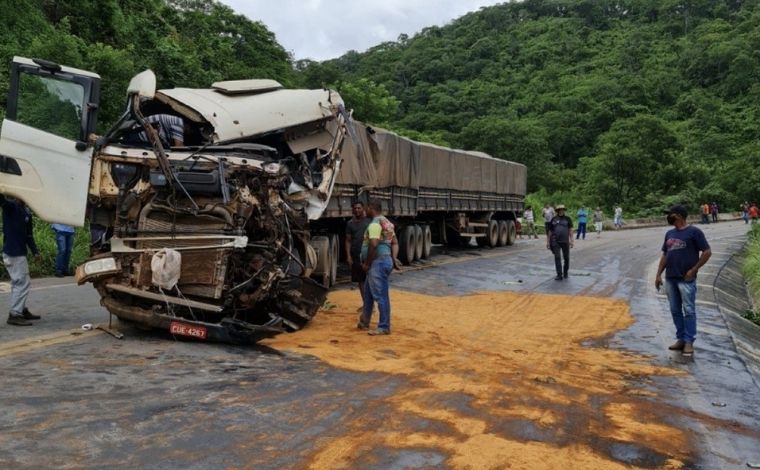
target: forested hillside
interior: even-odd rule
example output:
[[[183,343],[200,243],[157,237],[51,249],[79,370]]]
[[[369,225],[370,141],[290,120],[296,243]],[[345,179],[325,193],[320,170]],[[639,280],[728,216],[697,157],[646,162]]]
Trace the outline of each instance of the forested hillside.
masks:
[[[356,117],[395,129],[410,136],[449,145],[485,151],[497,157],[524,162],[529,166],[529,187],[547,199],[607,206],[620,202],[635,212],[653,211],[673,202],[719,201],[724,207],[737,207],[741,200],[760,200],[760,128],[758,124],[760,89],[760,11],[755,0],[529,0],[484,8],[443,27],[430,27],[411,38],[404,36],[361,53],[351,52],[338,59],[321,63],[301,61],[296,64],[304,86],[336,85],[356,111]]]
[[[293,85],[294,74],[291,58],[276,41],[274,36],[262,23],[254,22],[213,0],[0,0],[0,103],[4,103],[7,92],[10,61],[14,55],[43,58],[63,64],[97,72],[102,76],[101,108],[99,122],[101,129],[113,123],[124,108],[126,84],[133,75],[147,68],[155,70],[159,87],[187,86],[208,87],[213,81],[259,77],[276,79],[287,85]],[[5,106],[0,106],[1,115]]]

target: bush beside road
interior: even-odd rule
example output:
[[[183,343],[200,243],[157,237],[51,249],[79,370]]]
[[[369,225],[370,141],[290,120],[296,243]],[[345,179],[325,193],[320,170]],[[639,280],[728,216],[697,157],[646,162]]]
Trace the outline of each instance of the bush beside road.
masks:
[[[743,267],[743,272],[748,285],[754,308],[741,315],[760,326],[760,313],[757,309],[758,301],[760,301],[760,225],[756,225],[751,226]]]

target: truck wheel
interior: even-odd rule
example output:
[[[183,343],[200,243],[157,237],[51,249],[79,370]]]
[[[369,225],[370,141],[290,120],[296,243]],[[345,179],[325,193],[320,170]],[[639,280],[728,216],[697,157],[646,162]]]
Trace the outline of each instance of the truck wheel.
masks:
[[[506,221],[507,229],[507,236],[506,245],[510,246],[513,245],[516,239],[516,229],[515,222],[512,220],[508,220]]]
[[[310,244],[315,251],[317,256],[317,262],[314,271],[314,279],[326,287],[329,287],[330,279],[330,241],[328,237],[324,236],[316,236],[311,239]]]
[[[416,250],[416,234],[413,226],[406,226],[401,230],[399,238],[399,259],[404,265],[408,265],[413,261]]]
[[[507,221],[503,220],[498,220],[498,247],[506,246],[508,243],[508,226]]]
[[[432,233],[429,225],[422,225],[422,231],[423,247],[421,259],[425,259],[429,258],[431,252],[432,246]]]
[[[333,233],[330,237],[330,255],[329,286],[331,287],[336,284],[337,276],[337,271],[339,260],[340,247],[339,246],[339,236]]]
[[[417,260],[421,259],[423,254],[424,248],[423,229],[418,225],[414,225],[415,235],[415,252],[414,259]]]
[[[499,236],[499,232],[498,221],[492,219],[488,222],[488,226],[486,230],[486,236],[481,238],[485,238],[485,242],[487,246],[492,247],[496,247],[498,244]]]

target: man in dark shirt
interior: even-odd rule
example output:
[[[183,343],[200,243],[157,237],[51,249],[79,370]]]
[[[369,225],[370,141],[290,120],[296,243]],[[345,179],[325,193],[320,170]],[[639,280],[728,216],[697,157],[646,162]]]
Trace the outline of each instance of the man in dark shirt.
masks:
[[[34,241],[33,235],[32,214],[22,201],[7,199],[0,195],[0,205],[3,211],[3,231],[4,241],[2,258],[11,280],[11,305],[7,322],[9,324],[19,326],[29,326],[33,324],[28,320],[37,320],[41,318],[31,313],[26,307],[26,301],[30,287],[30,278],[27,257],[27,246],[38,260],[39,258],[39,251]]]
[[[573,234],[572,232],[573,224],[571,219],[565,215],[566,207],[560,203],[555,209],[557,214],[551,220],[548,225],[549,229],[547,233],[547,248],[553,252],[555,259],[555,264],[557,275],[555,280],[568,279],[569,263],[569,250],[573,245]],[[562,261],[560,254],[564,260],[564,266],[563,268]]]
[[[675,227],[666,233],[655,281],[655,287],[659,290],[663,283],[661,275],[666,270],[666,279],[665,286],[671,312],[676,329],[676,343],[670,346],[669,350],[681,350],[683,355],[692,355],[694,342],[697,330],[695,305],[697,285],[696,278],[698,270],[707,262],[711,255],[711,249],[702,231],[698,228],[687,223],[687,211],[684,206],[676,205],[667,210],[667,222]]]
[[[364,284],[366,277],[366,272],[363,270],[360,256],[365,232],[372,219],[366,217],[364,205],[357,201],[352,204],[352,211],[353,217],[347,222],[345,232],[345,245],[346,259],[348,264],[351,269],[351,280],[358,283],[359,290],[363,301],[364,297]]]

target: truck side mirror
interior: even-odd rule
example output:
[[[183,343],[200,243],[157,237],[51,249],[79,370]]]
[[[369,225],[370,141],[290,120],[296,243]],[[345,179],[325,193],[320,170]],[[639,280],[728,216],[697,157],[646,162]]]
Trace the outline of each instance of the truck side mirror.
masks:
[[[134,76],[129,83],[127,90],[128,95],[136,94],[142,98],[152,99],[154,97],[156,89],[156,76],[152,70],[148,69]]]

